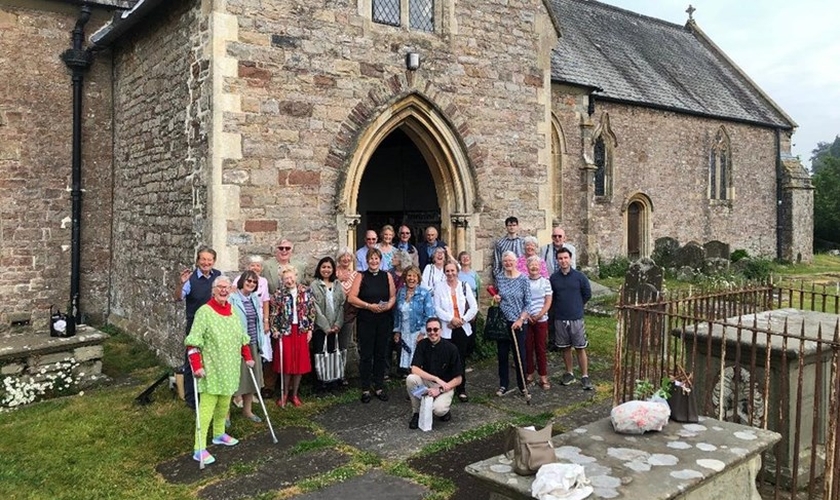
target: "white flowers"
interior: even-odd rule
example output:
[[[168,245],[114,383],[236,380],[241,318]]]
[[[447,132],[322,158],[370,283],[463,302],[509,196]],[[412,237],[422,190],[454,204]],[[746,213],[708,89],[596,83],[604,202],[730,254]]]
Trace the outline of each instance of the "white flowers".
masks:
[[[63,362],[56,363],[53,371],[47,372],[47,368],[42,368],[38,371],[39,381],[30,376],[27,381],[22,377],[5,377],[2,382],[2,390],[0,390],[0,409],[13,409],[23,405],[29,404],[46,397],[54,397],[72,392],[78,380],[73,378],[73,371],[80,365],[74,358],[65,358]],[[82,372],[79,377],[83,376]]]

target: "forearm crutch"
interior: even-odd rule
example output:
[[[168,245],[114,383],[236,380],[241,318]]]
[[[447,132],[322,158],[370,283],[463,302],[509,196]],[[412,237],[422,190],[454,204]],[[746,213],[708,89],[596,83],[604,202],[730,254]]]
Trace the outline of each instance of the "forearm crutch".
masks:
[[[197,385],[197,379],[195,375],[195,371],[191,368],[193,375],[193,387],[195,399],[195,413],[197,441],[200,443],[198,452],[199,456],[199,466],[202,471],[205,467],[203,448],[200,447],[206,446],[205,440],[201,432],[199,395]]]
[[[523,361],[524,361],[520,355],[520,351],[515,328],[512,325],[511,332],[515,349],[516,362],[524,389],[523,390],[527,405],[530,405],[531,399],[531,395],[528,389],[528,385],[524,375]]]
[[[249,374],[250,372],[251,379],[256,390],[257,395],[269,428],[272,438],[274,445],[278,442],[269,417],[265,404],[252,367],[248,366]]]

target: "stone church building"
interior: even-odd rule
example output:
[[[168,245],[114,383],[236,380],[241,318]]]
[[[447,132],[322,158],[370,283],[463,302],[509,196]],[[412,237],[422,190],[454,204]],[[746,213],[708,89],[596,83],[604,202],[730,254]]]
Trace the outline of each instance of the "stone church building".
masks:
[[[682,242],[718,240],[756,255],[808,261],[812,255],[812,191],[807,174],[789,150],[796,123],[705,35],[693,19],[681,26],[587,0],[0,0],[0,248],[0,290],[8,302],[1,314],[3,328],[15,320],[44,325],[51,303],[65,307],[72,294],[81,317],[114,322],[171,356],[179,352],[184,307],[168,299],[179,269],[191,263],[197,246],[208,243],[219,252],[217,267],[229,273],[241,269],[249,254],[272,255],[273,244],[282,236],[296,242],[295,254],[310,264],[345,245],[357,247],[365,229],[404,222],[416,230],[433,223],[452,246],[472,252],[475,268],[486,269],[506,216],[517,215],[522,229],[546,243],[553,224],[562,224],[585,266],[617,256],[648,256],[656,239],[667,235]],[[77,291],[72,289],[72,268],[81,276]]]

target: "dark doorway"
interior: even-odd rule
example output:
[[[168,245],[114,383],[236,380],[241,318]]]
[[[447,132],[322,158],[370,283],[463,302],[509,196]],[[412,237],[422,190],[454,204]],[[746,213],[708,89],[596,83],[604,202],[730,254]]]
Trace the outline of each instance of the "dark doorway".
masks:
[[[642,252],[641,245],[643,240],[642,235],[643,226],[642,221],[642,215],[644,208],[640,202],[634,201],[628,206],[627,225],[627,257],[631,260],[637,260],[642,257]]]
[[[383,225],[390,224],[397,230],[399,225],[405,224],[411,229],[413,244],[422,233],[425,227],[432,225],[440,228],[441,216],[435,184],[426,161],[420,151],[410,138],[399,129],[395,129],[378,147],[367,164],[360,185],[357,206],[361,219],[357,232],[357,247],[363,246],[365,231],[371,229],[378,232]]]

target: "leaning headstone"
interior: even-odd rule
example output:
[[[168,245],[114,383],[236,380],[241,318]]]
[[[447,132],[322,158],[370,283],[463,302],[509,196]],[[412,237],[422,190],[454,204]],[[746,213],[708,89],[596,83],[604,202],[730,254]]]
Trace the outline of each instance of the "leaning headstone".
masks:
[[[655,240],[653,252],[651,256],[654,261],[661,267],[666,269],[674,266],[674,258],[680,246],[678,240],[670,237],[662,237]]]
[[[717,240],[711,240],[703,245],[704,251],[705,249],[707,259],[715,258],[716,259],[723,259],[730,260],[730,249],[729,245]]]
[[[644,302],[649,302],[655,300],[662,288],[663,278],[662,268],[656,264],[652,259],[645,258],[632,262],[625,275],[625,281],[622,288],[625,301]]]
[[[660,292],[662,288],[663,278],[662,268],[657,265],[652,259],[643,258],[632,263],[625,275],[625,280],[622,290],[622,303],[651,303],[660,300]],[[657,339],[652,336],[661,331],[661,324],[662,316],[639,310],[631,310],[626,318],[627,324],[626,335],[622,344],[640,353],[650,353],[657,351],[651,347],[657,344]]]
[[[693,269],[702,269],[705,258],[705,252],[702,246],[694,242],[688,242],[676,252],[675,261],[676,267],[690,267]]]
[[[690,282],[694,280],[695,276],[695,271],[692,267],[688,266],[683,266],[678,269],[675,275],[676,280],[684,282]]]
[[[727,258],[707,258],[704,262],[703,273],[707,275],[718,275],[725,274],[729,270],[730,264],[730,260]]]

